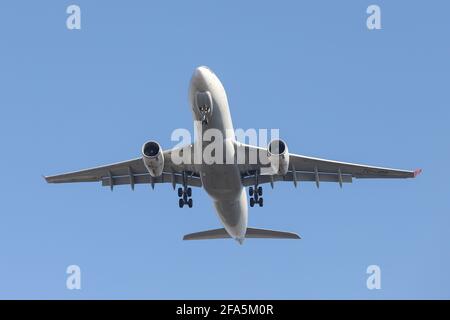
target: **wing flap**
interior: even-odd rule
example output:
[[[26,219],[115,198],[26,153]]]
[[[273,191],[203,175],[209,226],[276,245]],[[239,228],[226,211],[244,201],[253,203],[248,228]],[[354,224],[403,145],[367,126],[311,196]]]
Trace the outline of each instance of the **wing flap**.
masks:
[[[294,173],[291,171],[284,175],[259,175],[257,179],[259,184],[269,183],[273,182],[284,181],[294,181]],[[309,182],[312,181],[316,181],[316,177],[314,172],[298,172],[296,171],[295,175],[296,181],[300,182],[305,181]],[[318,173],[320,182],[339,182],[339,175],[332,173]],[[242,180],[243,186],[252,186],[256,185],[256,178],[254,175],[245,176]],[[348,174],[342,174],[342,183],[352,183],[352,176]]]
[[[102,186],[111,186],[111,177],[112,178],[114,186],[120,185],[139,184],[162,183],[172,183],[175,178],[175,184],[183,185],[183,176],[179,174],[163,173],[161,176],[152,178],[149,174],[135,175],[131,179],[129,175],[125,176],[115,176],[109,177],[107,176],[102,178]],[[186,185],[196,187],[201,187],[202,185],[201,178],[192,176],[186,176]]]

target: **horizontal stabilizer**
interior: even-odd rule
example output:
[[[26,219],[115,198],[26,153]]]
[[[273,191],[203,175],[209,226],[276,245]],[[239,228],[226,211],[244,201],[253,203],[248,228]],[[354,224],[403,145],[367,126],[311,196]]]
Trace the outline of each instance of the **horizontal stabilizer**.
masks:
[[[301,239],[300,236],[295,233],[280,231],[264,229],[248,228],[247,227],[246,238],[262,238],[283,239]]]
[[[230,236],[224,228],[220,228],[222,229],[216,229],[205,231],[188,234],[183,237],[183,240],[197,240],[216,239],[220,239],[231,238]]]
[[[247,230],[245,238],[260,238],[283,239],[301,239],[297,234],[289,232],[278,231],[272,230],[251,228],[247,228]],[[224,228],[216,229],[194,233],[189,234],[184,236],[182,240],[199,240],[216,239],[220,239],[231,238],[230,236]]]

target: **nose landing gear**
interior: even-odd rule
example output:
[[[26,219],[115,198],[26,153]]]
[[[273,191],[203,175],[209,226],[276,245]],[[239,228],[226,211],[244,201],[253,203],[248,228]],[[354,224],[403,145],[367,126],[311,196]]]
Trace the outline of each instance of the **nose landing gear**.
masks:
[[[206,115],[203,115],[202,118],[202,125],[206,126],[208,124],[208,120],[206,119]]]
[[[202,105],[199,109],[202,117],[202,125],[207,125],[208,123],[207,115],[209,114],[211,110],[210,106],[206,105]]]

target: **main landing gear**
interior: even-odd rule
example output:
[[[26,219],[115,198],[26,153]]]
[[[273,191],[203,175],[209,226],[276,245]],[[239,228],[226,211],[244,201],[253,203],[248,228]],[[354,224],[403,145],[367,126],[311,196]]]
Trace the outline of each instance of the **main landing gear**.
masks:
[[[184,205],[188,205],[189,208],[192,208],[193,204],[192,195],[192,189],[189,187],[182,187],[184,188],[179,187],[178,189],[179,203],[179,207],[183,209]]]
[[[250,207],[254,207],[256,203],[257,204],[261,207],[263,206],[263,200],[262,196],[263,194],[263,190],[261,186],[256,186],[253,188],[254,187],[249,187],[250,205]]]

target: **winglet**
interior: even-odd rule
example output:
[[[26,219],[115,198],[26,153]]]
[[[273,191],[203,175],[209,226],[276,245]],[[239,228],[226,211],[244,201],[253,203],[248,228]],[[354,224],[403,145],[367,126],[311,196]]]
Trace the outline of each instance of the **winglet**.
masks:
[[[421,174],[422,173],[422,169],[416,169],[414,172],[414,178]]]

